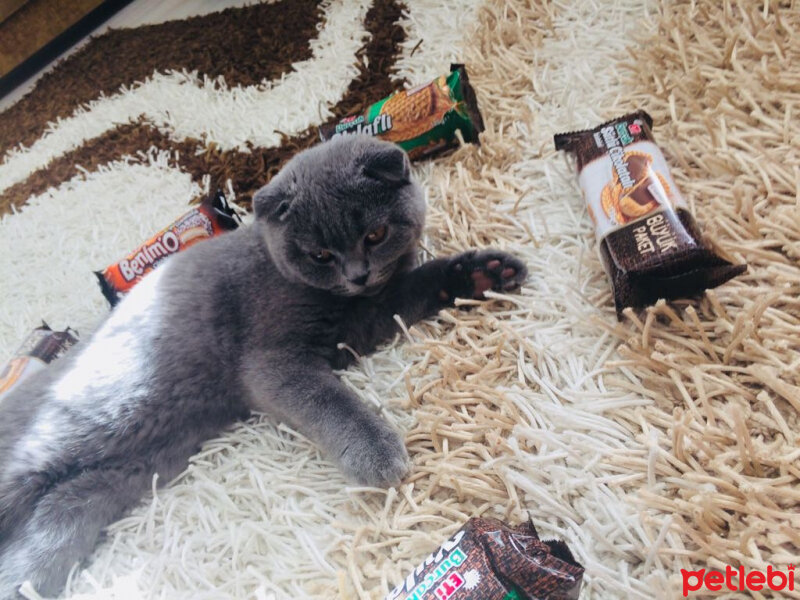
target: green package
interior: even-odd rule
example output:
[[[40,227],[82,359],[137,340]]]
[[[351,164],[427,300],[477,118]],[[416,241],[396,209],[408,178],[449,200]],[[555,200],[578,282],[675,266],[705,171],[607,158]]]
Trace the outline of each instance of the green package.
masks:
[[[464,64],[453,64],[449,75],[443,75],[428,83],[406,90],[401,90],[369,106],[363,114],[348,116],[335,123],[321,126],[318,130],[323,141],[342,135],[370,135],[399,144],[412,159],[425,158],[458,146],[459,142],[456,132],[460,131],[464,142],[479,143],[478,135],[484,128],[474,91],[470,85]]]

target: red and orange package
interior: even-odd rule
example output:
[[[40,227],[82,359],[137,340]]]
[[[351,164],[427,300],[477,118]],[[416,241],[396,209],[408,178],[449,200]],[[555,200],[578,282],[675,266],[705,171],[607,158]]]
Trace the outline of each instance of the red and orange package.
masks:
[[[121,260],[96,273],[103,293],[112,306],[116,305],[119,301],[143,276],[151,271],[164,259],[198,242],[215,236],[238,227],[241,221],[221,192],[217,191],[204,199],[201,203],[160,231]]]

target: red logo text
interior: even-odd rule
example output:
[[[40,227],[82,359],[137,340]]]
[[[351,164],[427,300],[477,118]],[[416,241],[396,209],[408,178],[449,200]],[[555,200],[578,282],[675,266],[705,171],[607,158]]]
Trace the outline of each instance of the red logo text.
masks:
[[[453,572],[435,591],[436,600],[446,600],[452,596],[455,592],[463,586],[465,582],[459,573]]]
[[[733,591],[758,591],[764,589],[779,591],[786,590],[795,591],[794,566],[790,564],[784,572],[769,565],[766,572],[758,570],[746,571],[744,566],[735,569],[728,564],[724,572],[702,569],[695,571],[681,569],[683,588],[683,597],[687,597],[689,592],[701,590],[718,591],[725,589]]]

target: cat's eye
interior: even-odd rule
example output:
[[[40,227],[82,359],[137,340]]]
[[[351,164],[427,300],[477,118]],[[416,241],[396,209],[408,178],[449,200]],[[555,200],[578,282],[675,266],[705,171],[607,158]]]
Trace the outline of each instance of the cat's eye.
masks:
[[[310,254],[311,258],[316,262],[322,264],[329,263],[333,259],[333,255],[330,251],[326,250],[321,250],[317,252]]]
[[[365,243],[368,245],[377,245],[385,239],[388,229],[386,225],[383,225],[368,234],[365,238]]]

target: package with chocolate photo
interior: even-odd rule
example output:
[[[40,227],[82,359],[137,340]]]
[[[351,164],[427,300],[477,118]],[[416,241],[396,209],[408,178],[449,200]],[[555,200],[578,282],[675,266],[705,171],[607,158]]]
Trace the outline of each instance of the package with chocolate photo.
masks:
[[[642,308],[662,298],[673,299],[695,295],[706,289],[718,286],[746,270],[746,265],[736,265],[720,256],[705,244],[695,221],[671,176],[662,152],[654,142],[651,117],[645,111],[636,111],[588,130],[559,134],[554,137],[556,149],[570,152],[576,159],[580,185],[599,241],[601,258],[611,280],[618,319],[625,307]]]
[[[525,523],[513,528],[496,519],[472,518],[434,553],[430,555],[386,596],[386,600],[575,600],[579,597],[584,569],[573,557],[566,545],[560,541],[542,541],[531,523]]]

